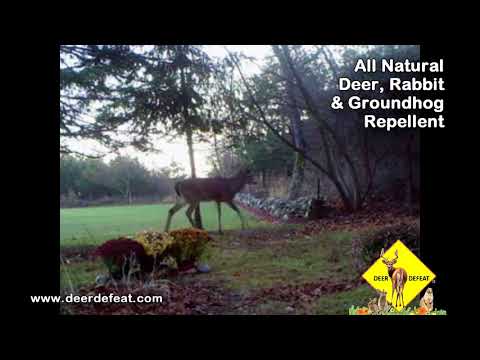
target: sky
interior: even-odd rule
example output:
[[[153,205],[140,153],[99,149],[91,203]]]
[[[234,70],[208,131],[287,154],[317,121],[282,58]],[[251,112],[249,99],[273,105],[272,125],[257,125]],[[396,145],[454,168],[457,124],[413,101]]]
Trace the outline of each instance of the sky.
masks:
[[[136,158],[148,168],[153,170],[157,170],[168,165],[173,161],[177,162],[184,168],[187,175],[190,175],[190,170],[189,160],[186,142],[185,138],[179,138],[178,141],[167,141],[159,136],[155,142],[162,153],[142,153],[131,148],[127,148],[119,152],[123,155],[128,155]],[[260,71],[260,67],[265,57],[271,55],[271,49],[269,45],[226,45],[229,51],[236,52],[242,52],[246,55],[257,59],[256,64],[250,62],[242,64],[242,71],[247,75],[251,75]],[[195,159],[198,176],[206,176],[210,169],[208,162],[208,158],[211,146],[207,143],[194,143],[195,153]],[[94,153],[102,149],[94,142],[92,141],[78,141],[71,143],[73,149],[77,151]],[[207,45],[204,50],[212,57],[222,57],[227,55],[223,45]],[[105,157],[105,161],[109,161],[116,156],[112,154]]]

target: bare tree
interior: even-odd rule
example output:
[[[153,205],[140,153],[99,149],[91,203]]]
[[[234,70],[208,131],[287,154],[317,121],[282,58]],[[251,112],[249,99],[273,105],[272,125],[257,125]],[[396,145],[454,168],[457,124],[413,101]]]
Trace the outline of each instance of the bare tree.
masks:
[[[267,119],[263,110],[256,100],[251,89],[242,72],[237,59],[229,52],[232,61],[236,66],[238,70],[252,102],[260,115],[260,121],[277,137],[296,152],[299,153],[316,168],[326,175],[330,181],[334,184],[339,194],[346,209],[350,211],[354,211],[359,209],[361,205],[360,184],[357,173],[352,160],[341,143],[331,127],[320,114],[314,103],[313,99],[300,76],[288,53],[288,48],[282,48],[283,53],[290,70],[303,97],[309,115],[317,121],[319,125],[320,134],[324,147],[326,164],[323,164],[313,158],[303,149],[298,148],[295,144],[282,135]],[[350,178],[345,177],[345,168],[339,160],[340,157],[344,159],[350,172]],[[257,117],[251,116],[251,120],[258,121]]]
[[[286,45],[273,45],[272,48],[280,64],[282,76],[286,79],[285,83],[287,100],[286,106],[290,121],[290,126],[292,131],[293,143],[299,151],[295,151],[295,158],[294,167],[292,173],[292,178],[289,185],[288,195],[289,199],[294,199],[300,196],[305,176],[305,159],[304,154],[306,149],[306,145],[302,127],[301,116],[297,103],[294,91],[294,81],[293,74],[289,66],[289,62],[287,58],[290,54]]]

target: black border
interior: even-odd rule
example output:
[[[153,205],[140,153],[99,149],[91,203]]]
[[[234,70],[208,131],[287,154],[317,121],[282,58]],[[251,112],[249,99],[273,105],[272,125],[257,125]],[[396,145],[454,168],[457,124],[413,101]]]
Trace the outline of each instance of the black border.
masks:
[[[29,97],[28,105],[19,101],[18,105],[24,121],[28,123],[28,128],[20,129],[23,140],[27,147],[28,157],[23,156],[25,163],[19,167],[26,182],[21,184],[22,189],[30,189],[25,192],[21,203],[32,203],[27,216],[29,221],[18,225],[24,238],[29,239],[25,249],[20,249],[29,267],[24,269],[29,280],[21,285],[23,312],[29,315],[53,315],[67,321],[72,317],[58,315],[58,306],[45,304],[39,305],[29,303],[29,295],[56,294],[59,290],[59,264],[58,165],[58,91],[59,85],[58,62],[58,47],[60,43],[204,43],[211,44],[234,43],[248,43],[252,44],[277,43],[299,44],[312,43],[337,44],[420,44],[422,60],[445,58],[447,91],[444,97],[447,103],[446,122],[448,129],[436,129],[422,130],[421,141],[421,172],[422,206],[421,210],[422,248],[422,259],[437,276],[435,291],[438,306],[447,309],[449,316],[456,314],[449,289],[451,285],[448,234],[454,230],[449,213],[444,210],[453,204],[453,195],[448,191],[453,181],[453,175],[445,171],[445,161],[452,157],[446,145],[458,127],[454,123],[454,112],[459,109],[451,94],[457,84],[454,78],[452,56],[444,43],[437,43],[413,29],[394,29],[389,33],[383,30],[366,33],[358,28],[319,34],[319,28],[304,30],[272,29],[259,33],[254,28],[250,34],[243,29],[239,40],[225,32],[212,32],[200,39],[198,31],[181,34],[178,29],[147,31],[144,36],[134,38],[130,36],[124,37],[106,32],[79,36],[61,36],[55,40],[32,44],[25,56],[24,69],[35,59],[36,65],[34,73],[30,74],[29,93],[35,95]],[[266,320],[288,322],[333,321],[344,320],[365,323],[365,317],[332,316],[298,317],[284,316],[280,318],[271,316],[249,317],[248,323]],[[164,322],[184,324],[187,318],[179,317],[162,318]],[[244,316],[228,317],[228,321],[242,322]],[[227,317],[215,317],[208,320],[223,323]],[[374,321],[396,321],[389,316]],[[32,165],[38,166],[34,172],[28,167]],[[197,321],[204,323],[204,319],[197,317]],[[35,181],[32,189],[32,177]],[[443,321],[438,318],[433,322]],[[248,34],[247,38],[240,38]]]

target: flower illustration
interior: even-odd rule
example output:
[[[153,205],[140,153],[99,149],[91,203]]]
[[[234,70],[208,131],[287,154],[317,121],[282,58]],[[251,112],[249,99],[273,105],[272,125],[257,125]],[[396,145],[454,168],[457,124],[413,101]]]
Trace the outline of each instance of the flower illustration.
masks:
[[[366,308],[359,308],[358,310],[357,308],[356,314],[359,315],[368,315],[369,313],[368,309]]]
[[[417,309],[417,314],[420,315],[426,315],[428,313],[428,309],[426,307],[422,306]]]

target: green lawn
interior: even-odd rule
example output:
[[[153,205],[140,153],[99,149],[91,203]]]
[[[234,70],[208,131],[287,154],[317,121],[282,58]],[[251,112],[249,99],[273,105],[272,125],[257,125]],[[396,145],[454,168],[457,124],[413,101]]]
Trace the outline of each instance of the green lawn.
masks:
[[[324,280],[335,282],[353,281],[359,277],[352,268],[350,255],[351,239],[357,234],[353,232],[328,231],[308,237],[293,238],[270,235],[272,230],[288,231],[293,225],[276,225],[270,229],[268,225],[252,231],[261,238],[253,240],[249,232],[229,231],[222,235],[214,235],[214,240],[202,257],[201,261],[210,265],[212,269],[210,273],[198,275],[185,275],[171,280],[183,284],[202,281],[207,287],[212,284],[220,286],[230,293],[241,297],[247,297],[263,289],[287,285],[295,285]],[[299,302],[293,297],[280,300],[267,297],[260,299],[253,304],[236,309],[232,308],[225,310],[225,314],[331,314],[347,315],[352,306],[365,306],[376,294],[369,285],[365,284],[349,290],[332,293],[319,296],[310,303]],[[99,258],[60,266],[62,291],[66,293],[75,293],[79,287],[93,284],[97,274],[106,273],[106,267]],[[287,310],[292,305],[294,310]],[[337,257],[337,251],[341,256]]]
[[[132,235],[139,231],[146,230],[163,230],[166,222],[168,211],[173,204],[157,204],[155,205],[143,205],[65,209],[60,209],[60,241],[62,246],[94,245],[121,235]],[[202,203],[201,207],[203,224],[206,230],[218,230],[216,207],[214,203]],[[222,225],[225,230],[240,229],[242,225],[237,214],[226,205],[222,205]],[[191,227],[185,214],[187,206],[175,214],[172,221],[171,229]],[[259,220],[242,210],[246,218],[249,227],[256,227],[262,224]]]
[[[243,210],[248,222],[248,230],[240,231],[241,223],[236,213],[222,205],[223,223],[226,232],[222,235],[212,234],[212,240],[199,262],[209,264],[212,270],[208,273],[172,277],[171,282],[183,285],[201,282],[208,289],[212,284],[231,295],[222,304],[222,313],[229,314],[336,314],[347,315],[352,306],[364,306],[377,294],[367,283],[347,290],[321,294],[315,297],[300,297],[301,290],[284,290],[281,286],[300,286],[310,283],[327,284],[353,283],[361,276],[353,269],[351,251],[352,239],[360,235],[359,231],[345,230],[324,231],[304,236],[294,231],[305,226],[301,224],[271,224],[260,221]],[[61,226],[61,246],[65,252],[78,250],[70,246],[95,245],[121,235],[132,235],[141,230],[163,230],[171,204],[145,205],[67,209],[60,210]],[[75,293],[83,286],[92,286],[98,274],[105,274],[107,270],[101,259],[78,259],[73,255],[60,265],[61,275],[60,282],[63,293]],[[207,230],[218,230],[216,206],[212,203],[202,203],[203,223]],[[173,217],[172,229],[190,226],[183,209]],[[268,294],[252,302],[247,299],[266,289]],[[419,304],[417,298],[411,306]],[[218,304],[210,307],[217,310]]]

